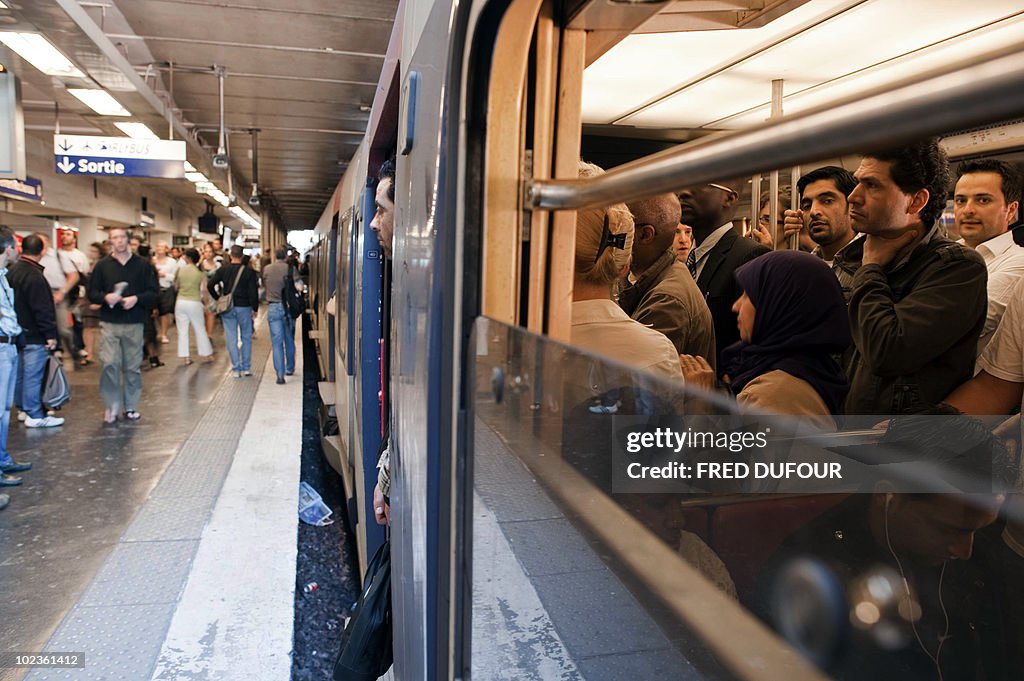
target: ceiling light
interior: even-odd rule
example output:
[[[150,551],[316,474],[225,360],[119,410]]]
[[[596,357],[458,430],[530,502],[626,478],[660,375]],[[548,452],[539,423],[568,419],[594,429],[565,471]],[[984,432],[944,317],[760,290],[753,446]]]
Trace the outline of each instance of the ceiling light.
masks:
[[[145,124],[136,122],[117,122],[114,125],[130,137],[141,140],[159,140],[160,138],[148,128]]]
[[[186,161],[184,161],[184,168],[186,172],[197,172],[197,168],[193,166],[190,162]]]
[[[0,32],[0,41],[45,74],[53,76],[73,78],[85,78],[85,74],[80,70],[43,36],[37,33],[7,32]]]
[[[89,107],[98,114],[110,116],[129,116],[132,114],[127,110],[108,93],[104,90],[94,89],[85,89],[69,88],[68,93],[74,96]]]
[[[185,172],[185,178],[189,181],[195,183],[206,183],[210,182],[208,178],[203,174],[199,172]]]

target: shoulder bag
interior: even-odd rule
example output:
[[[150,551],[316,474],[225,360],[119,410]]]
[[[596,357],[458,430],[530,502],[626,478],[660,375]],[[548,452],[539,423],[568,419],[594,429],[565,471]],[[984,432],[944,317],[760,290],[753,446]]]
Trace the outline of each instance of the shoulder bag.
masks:
[[[233,292],[237,285],[245,266],[239,264],[239,268],[231,288],[210,304],[209,311],[217,315],[221,315],[233,309]]]

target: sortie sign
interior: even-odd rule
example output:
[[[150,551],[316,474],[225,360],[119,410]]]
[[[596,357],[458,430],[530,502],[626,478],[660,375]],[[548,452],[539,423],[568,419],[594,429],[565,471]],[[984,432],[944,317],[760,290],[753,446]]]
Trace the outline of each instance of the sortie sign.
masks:
[[[57,174],[168,178],[173,179],[184,179],[184,163],[186,156],[185,141],[139,140],[131,138],[67,135],[54,135],[55,170]]]

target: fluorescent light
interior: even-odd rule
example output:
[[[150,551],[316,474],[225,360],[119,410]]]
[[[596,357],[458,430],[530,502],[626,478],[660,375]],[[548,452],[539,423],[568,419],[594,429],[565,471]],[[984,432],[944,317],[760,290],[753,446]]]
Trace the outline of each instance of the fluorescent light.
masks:
[[[45,74],[53,76],[73,78],[85,78],[85,74],[80,70],[43,36],[37,33],[7,32],[0,32],[0,41]]]
[[[185,178],[189,181],[195,183],[210,183],[209,179],[203,174],[199,172],[185,172]]]
[[[69,88],[67,92],[75,97],[85,104],[98,114],[110,116],[129,116],[132,114],[127,110],[108,93],[104,90],[96,89],[87,89]]]
[[[0,1],[0,8],[7,9],[9,9],[9,7],[1,0]]]
[[[186,161],[184,161],[184,168],[186,172],[197,172],[197,168],[193,166],[190,162]]]
[[[142,140],[159,140],[160,138],[148,128],[145,124],[136,122],[117,122],[114,125],[130,137]]]

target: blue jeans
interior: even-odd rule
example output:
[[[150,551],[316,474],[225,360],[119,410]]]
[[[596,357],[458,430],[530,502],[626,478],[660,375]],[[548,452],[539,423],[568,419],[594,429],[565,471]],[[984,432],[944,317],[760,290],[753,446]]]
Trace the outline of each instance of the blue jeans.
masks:
[[[14,398],[18,365],[18,352],[15,344],[5,343],[0,343],[0,398],[3,402],[2,414],[0,414],[0,465],[5,466],[14,463],[12,458],[7,449],[7,440],[9,428],[11,407]]]
[[[284,305],[280,303],[269,303],[267,314],[272,346],[274,367],[278,378],[282,378],[287,373],[292,374],[295,369],[294,321],[288,313]]]
[[[233,371],[251,371],[251,358],[253,327],[252,307],[235,307],[220,316],[224,326],[226,343]],[[241,334],[241,356],[239,358],[238,339]]]
[[[32,344],[24,346],[20,353],[20,358],[15,395],[15,404],[30,417],[36,419],[46,416],[41,401],[42,388],[48,357],[48,353],[45,345]]]

